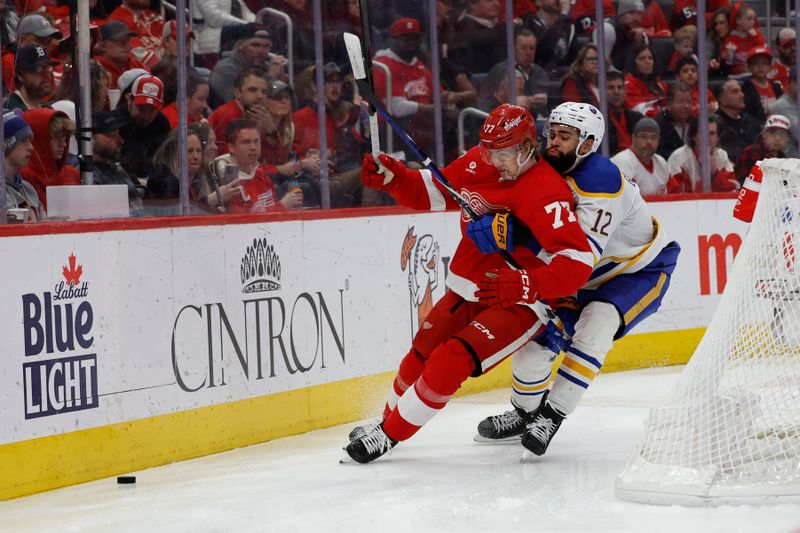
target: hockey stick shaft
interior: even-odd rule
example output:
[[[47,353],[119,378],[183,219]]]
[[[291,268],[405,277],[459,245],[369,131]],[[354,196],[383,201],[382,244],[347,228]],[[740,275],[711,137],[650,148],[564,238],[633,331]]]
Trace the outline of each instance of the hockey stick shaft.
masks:
[[[372,67],[370,36],[370,27],[368,9],[368,0],[359,0],[360,19],[362,38],[362,57],[365,73],[366,82],[370,89],[374,92],[374,85]],[[371,152],[376,163],[380,152],[379,127],[378,120],[375,108],[371,100],[369,102],[369,124],[370,130]]]

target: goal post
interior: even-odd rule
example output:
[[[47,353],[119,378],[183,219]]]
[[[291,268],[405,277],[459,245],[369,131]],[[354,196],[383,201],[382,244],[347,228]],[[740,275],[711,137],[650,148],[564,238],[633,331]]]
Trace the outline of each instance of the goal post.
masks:
[[[643,434],[623,472],[616,478],[615,494],[622,499],[646,503],[694,505],[747,504],[800,501],[800,256],[800,159],[769,159],[762,163],[763,179],[754,218],[737,256],[720,302],[705,334],[665,402],[651,410]]]

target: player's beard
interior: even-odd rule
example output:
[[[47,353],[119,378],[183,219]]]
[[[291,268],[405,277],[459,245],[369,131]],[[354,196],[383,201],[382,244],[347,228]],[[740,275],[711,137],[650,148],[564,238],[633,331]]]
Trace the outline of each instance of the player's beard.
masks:
[[[558,154],[558,156],[550,156],[546,150],[542,157],[559,173],[562,174],[568,171],[575,164],[577,156],[574,152],[570,154]]]

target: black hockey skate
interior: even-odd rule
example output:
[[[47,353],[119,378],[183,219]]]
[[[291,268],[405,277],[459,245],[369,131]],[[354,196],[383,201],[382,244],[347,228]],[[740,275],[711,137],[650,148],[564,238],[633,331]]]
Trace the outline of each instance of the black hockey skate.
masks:
[[[524,432],[528,421],[528,414],[522,409],[514,406],[514,408],[502,414],[488,417],[481,421],[478,425],[478,433],[474,438],[474,442],[515,442],[519,440]]]
[[[556,411],[548,402],[544,401],[540,406],[531,416],[532,421],[528,423],[522,436],[521,442],[524,447],[535,455],[540,456],[544,454],[552,438],[559,428],[565,417]]]
[[[356,427],[349,433],[348,437],[351,442],[361,438],[366,435],[370,433],[379,427],[381,422],[379,421],[375,421]]]
[[[378,425],[374,430],[349,443],[345,449],[350,458],[359,463],[368,463],[380,457],[390,451],[397,443],[397,442],[388,437],[384,431],[382,425]]]

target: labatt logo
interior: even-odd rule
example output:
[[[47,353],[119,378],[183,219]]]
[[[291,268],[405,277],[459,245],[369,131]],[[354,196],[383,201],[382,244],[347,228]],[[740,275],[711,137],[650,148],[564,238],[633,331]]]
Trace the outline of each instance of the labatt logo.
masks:
[[[63,280],[56,284],[52,290],[41,294],[30,293],[22,295],[22,317],[25,361],[23,365],[23,376],[26,419],[55,415],[61,413],[98,407],[98,390],[96,353],[85,353],[92,348],[94,339],[92,332],[94,321],[93,308],[88,300],[89,286],[87,281],[80,281],[84,273],[83,265],[79,264],[75,255],[71,254],[62,269]]]

